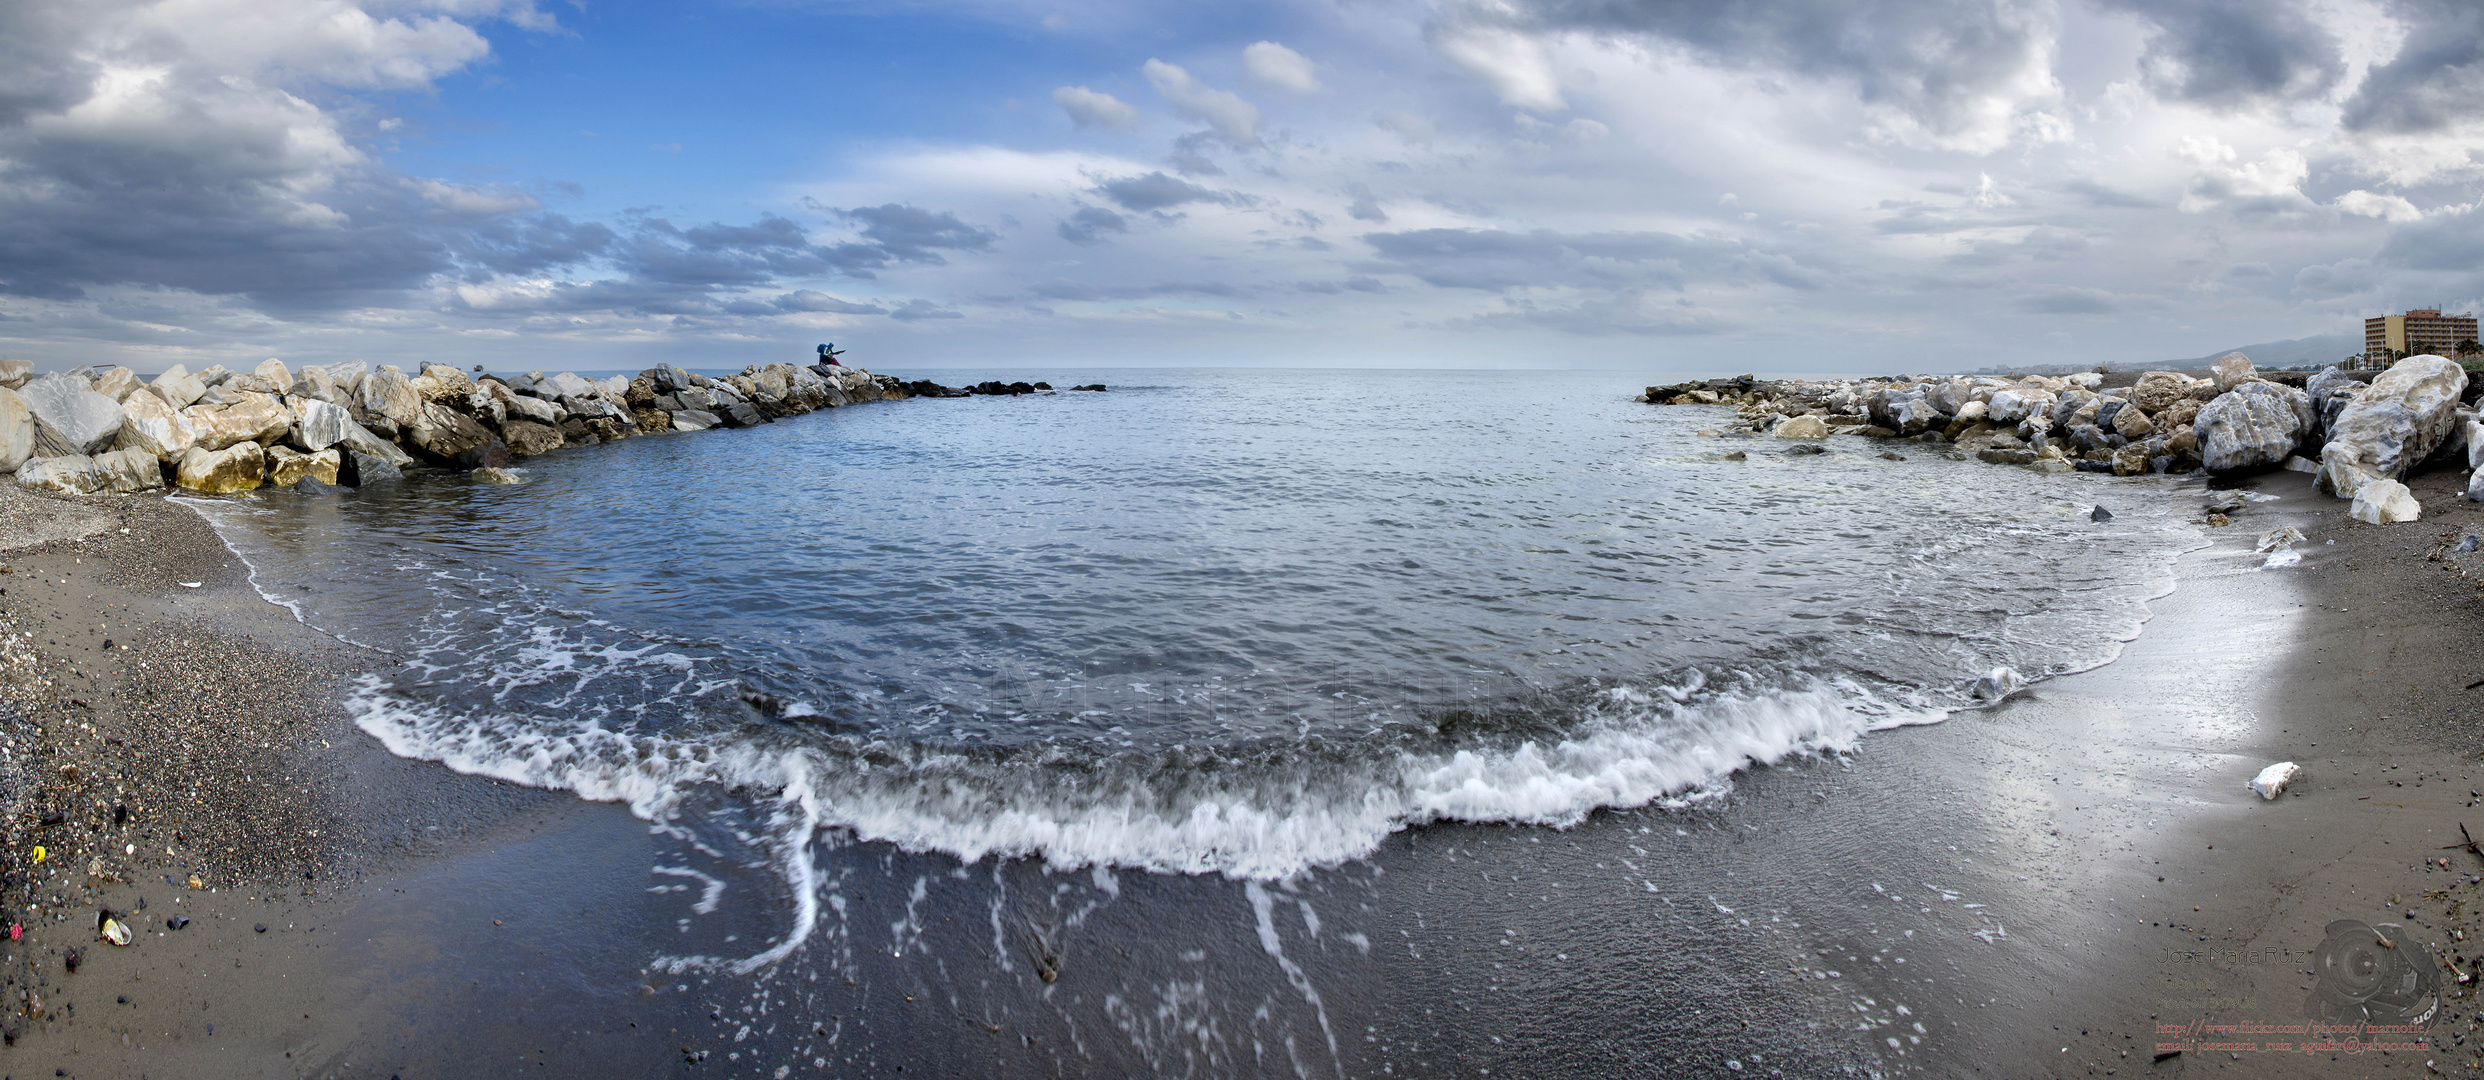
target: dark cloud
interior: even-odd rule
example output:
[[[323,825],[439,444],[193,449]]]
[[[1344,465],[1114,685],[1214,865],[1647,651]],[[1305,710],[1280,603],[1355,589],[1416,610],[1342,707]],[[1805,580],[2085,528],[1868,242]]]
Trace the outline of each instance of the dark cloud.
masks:
[[[1646,35],[1685,45],[1727,64],[1775,72],[1797,72],[1838,77],[1855,83],[1864,101],[1898,108],[1934,132],[1952,136],[1983,122],[1983,102],[1993,95],[2013,92],[2029,66],[2042,63],[2051,32],[2050,6],[2030,0],[1520,0],[1524,19],[1540,27]]]
[[[2231,106],[2257,99],[2290,99],[2317,96],[2333,86],[2345,70],[2340,41],[2313,18],[2301,0],[2098,0],[2103,7],[2133,15],[2153,26],[2140,66],[2148,86],[2164,98]]]
[[[863,224],[860,241],[838,244],[822,251],[828,265],[850,277],[871,278],[875,270],[906,263],[946,265],[941,251],[988,251],[997,237],[995,232],[965,223],[952,213],[929,211],[903,204],[891,203],[876,207],[864,207],[835,211],[838,216]]]
[[[1434,286],[1498,291],[1529,285],[1588,284],[1611,286],[1650,285],[1679,289],[1694,277],[1710,280],[1763,281],[1806,291],[1825,286],[1826,271],[1791,254],[1763,250],[1741,240],[1719,237],[1686,237],[1657,232],[1565,234],[1543,229],[1525,233],[1500,230],[1428,229],[1363,235],[1391,270],[1406,272]]]
[[[2363,84],[2345,105],[2344,122],[2348,130],[2405,134],[2436,133],[2461,121],[2484,117],[2484,7],[2473,0],[2399,0],[2392,12],[2407,24],[2408,32],[2395,58],[2370,70]]]
[[[2332,264],[2307,266],[2296,273],[2293,283],[2294,293],[2310,297],[2326,299],[2366,292],[2376,287],[2377,280],[2372,263],[2363,259],[2347,259]]]
[[[1091,245],[1102,242],[1104,233],[1127,233],[1128,227],[1126,219],[1111,210],[1098,207],[1083,207],[1057,225],[1055,232],[1064,239],[1076,244]]]
[[[1168,175],[1159,171],[1131,177],[1106,180],[1093,189],[1125,209],[1141,213],[1161,211],[1188,204],[1201,202],[1228,206],[1247,205],[1253,200],[1239,193],[1211,190]]]
[[[1353,199],[1348,208],[1348,215],[1352,218],[1384,225],[1389,219],[1368,186],[1359,183],[1350,186],[1348,193]]]
[[[2462,212],[2442,213],[2393,227],[2374,261],[2392,268],[2419,271],[2473,271],[2484,268],[2484,213],[2472,209]]]

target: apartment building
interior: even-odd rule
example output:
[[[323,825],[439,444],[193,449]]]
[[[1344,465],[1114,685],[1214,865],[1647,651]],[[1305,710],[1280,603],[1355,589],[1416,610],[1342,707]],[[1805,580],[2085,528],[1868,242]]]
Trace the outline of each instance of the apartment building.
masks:
[[[2383,361],[2393,354],[2455,356],[2460,343],[2477,339],[2478,321],[2473,315],[2445,315],[2437,309],[2410,309],[2403,314],[2372,317],[2366,321],[2366,355]]]

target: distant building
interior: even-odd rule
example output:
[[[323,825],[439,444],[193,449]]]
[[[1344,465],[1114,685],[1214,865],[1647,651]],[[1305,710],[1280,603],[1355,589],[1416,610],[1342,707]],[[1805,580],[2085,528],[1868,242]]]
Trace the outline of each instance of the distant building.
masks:
[[[2385,360],[2393,354],[2456,356],[2459,343],[2477,339],[2478,319],[2471,315],[2444,315],[2437,309],[2410,309],[2402,315],[2388,315],[2369,318],[2366,323],[2366,355],[2372,359]]]

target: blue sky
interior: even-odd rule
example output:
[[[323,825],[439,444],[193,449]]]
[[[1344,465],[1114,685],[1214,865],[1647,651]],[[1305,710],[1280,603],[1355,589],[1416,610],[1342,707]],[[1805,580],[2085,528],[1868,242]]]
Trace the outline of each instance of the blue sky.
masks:
[[[498,368],[720,366],[793,358],[829,339],[882,369],[1214,364],[1591,367],[1649,372],[1854,371],[2169,359],[2256,341],[2353,331],[2366,313],[2483,298],[2484,11],[2448,0],[1848,0],[1348,0],[1219,5],[1104,3],[535,3],[526,0],[37,0],[0,13],[0,282],[0,353],[52,364],[457,359]]]

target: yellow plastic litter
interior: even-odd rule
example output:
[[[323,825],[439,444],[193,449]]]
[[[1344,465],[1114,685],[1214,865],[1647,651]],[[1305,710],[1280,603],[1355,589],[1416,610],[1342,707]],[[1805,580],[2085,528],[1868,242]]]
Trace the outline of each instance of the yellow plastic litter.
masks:
[[[191,889],[201,889],[205,888],[204,884],[199,876],[192,874],[187,880],[187,887]]]
[[[47,855],[46,849],[41,845],[37,845],[32,850],[32,856],[33,862],[38,864],[42,862],[46,859]]]
[[[132,941],[132,932],[127,926],[116,919],[106,917],[100,929],[100,937],[108,942],[117,946],[127,946]]]

